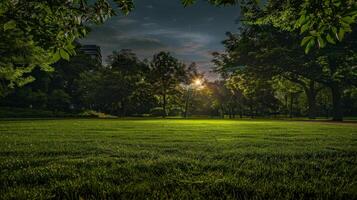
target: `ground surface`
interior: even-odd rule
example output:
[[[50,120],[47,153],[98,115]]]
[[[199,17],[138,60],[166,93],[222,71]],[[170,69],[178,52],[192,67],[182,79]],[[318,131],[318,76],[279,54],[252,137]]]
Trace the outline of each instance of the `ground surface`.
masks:
[[[220,199],[357,199],[357,126],[353,124],[338,124],[309,122],[204,120],[27,120],[25,121],[0,121],[0,199],[7,199]]]

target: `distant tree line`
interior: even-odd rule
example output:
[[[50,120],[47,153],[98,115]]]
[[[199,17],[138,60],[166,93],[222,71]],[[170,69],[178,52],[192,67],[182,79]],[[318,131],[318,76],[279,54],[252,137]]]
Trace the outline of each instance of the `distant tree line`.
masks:
[[[250,38],[246,38],[246,31],[252,31],[251,26],[238,35],[228,34],[228,38],[224,43],[227,48],[227,53],[221,54],[215,54],[216,71],[222,75],[220,80],[210,80],[204,79],[204,75],[197,70],[197,65],[193,63],[187,66],[167,52],[160,52],[156,54],[149,60],[141,60],[130,50],[122,50],[114,52],[107,58],[107,65],[103,66],[95,60],[80,52],[69,61],[61,60],[53,65],[54,71],[50,73],[35,70],[30,73],[36,80],[20,88],[16,88],[0,100],[0,107],[10,107],[49,110],[56,112],[79,113],[88,110],[96,111],[118,116],[186,116],[209,116],[234,118],[245,117],[330,117],[334,115],[333,95],[330,88],[317,80],[307,77],[312,72],[305,68],[311,61],[308,57],[314,56],[297,50],[277,50],[273,49],[271,53],[255,53],[260,48],[245,44],[250,42]],[[340,108],[342,113],[351,116],[357,116],[357,90],[355,86],[345,84],[340,90]],[[203,88],[186,89],[198,78],[203,80]],[[282,53],[298,55],[299,59],[294,59],[288,55],[280,56]],[[306,77],[291,72],[300,73],[296,70],[306,70]],[[266,42],[273,40],[263,37]],[[288,62],[288,66],[278,64]],[[275,45],[270,48],[282,48]],[[267,44],[261,43],[265,49]],[[287,44],[283,40],[280,44]]]
[[[159,115],[165,117],[176,111],[175,115],[181,113],[183,96],[185,91],[183,88],[185,84],[189,84],[190,79],[200,76],[194,63],[188,66],[180,62],[168,52],[161,52],[153,56],[151,61],[145,60],[141,60],[130,50],[121,50],[112,54],[108,58],[108,64],[103,66],[95,60],[79,51],[77,56],[75,56],[69,61],[61,60],[53,65],[54,70],[51,74],[38,69],[33,70],[30,74],[36,80],[22,87],[15,88],[7,95],[0,100],[0,105],[4,107],[17,107],[39,109],[77,113],[86,110],[93,110],[119,116],[137,116],[147,114]]]

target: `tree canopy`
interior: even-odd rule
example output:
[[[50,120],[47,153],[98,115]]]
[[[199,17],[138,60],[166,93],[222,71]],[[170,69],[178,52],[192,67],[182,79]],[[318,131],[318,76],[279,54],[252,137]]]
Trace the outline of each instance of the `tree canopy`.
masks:
[[[10,87],[21,86],[34,80],[34,78],[28,74],[37,67],[42,70],[47,71],[52,71],[50,65],[61,59],[69,60],[69,58],[75,54],[75,48],[74,41],[85,36],[88,33],[90,24],[99,24],[115,14],[114,10],[106,0],[98,0],[94,1],[80,0],[63,1],[59,0],[47,1],[25,0],[1,0],[0,7],[0,34],[1,38],[0,45],[0,77],[1,81],[0,96],[4,96]],[[133,4],[129,1],[122,0],[118,0],[117,5],[124,13],[128,13]]]

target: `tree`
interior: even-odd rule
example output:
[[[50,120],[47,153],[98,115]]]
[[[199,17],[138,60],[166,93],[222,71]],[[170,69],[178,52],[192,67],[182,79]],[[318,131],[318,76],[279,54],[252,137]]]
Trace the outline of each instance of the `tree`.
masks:
[[[241,68],[263,78],[272,77],[279,75],[290,81],[300,85],[303,89],[307,97],[309,103],[310,117],[314,118],[316,103],[315,99],[322,85],[330,88],[334,94],[334,120],[341,120],[340,106],[341,92],[345,84],[356,84],[356,79],[355,56],[356,48],[354,44],[356,43],[355,31],[346,37],[344,41],[333,46],[330,45],[322,50],[312,52],[306,55],[300,47],[300,37],[297,33],[286,31],[282,31],[270,25],[245,25],[241,30],[240,34],[228,34],[228,38],[224,42],[226,48],[227,54],[215,54],[216,58],[214,61],[217,66],[217,71],[225,71],[225,73]]]
[[[242,20],[248,23],[262,25],[271,24],[281,30],[290,31],[295,32],[293,31],[299,30],[301,35],[305,37],[301,40],[301,45],[304,46],[307,54],[312,47],[324,48],[327,43],[336,44],[336,41],[342,41],[346,33],[352,32],[352,26],[356,24],[357,20],[357,2],[354,0],[271,0],[267,1],[253,0],[206,0],[211,3],[218,6],[222,6],[240,4],[244,16]],[[186,6],[190,5],[196,2],[196,0],[182,0],[183,4]]]
[[[15,30],[4,29],[0,26],[0,70],[0,97],[5,97],[14,88],[23,86],[28,83],[33,81],[34,77],[29,74],[37,67],[44,71],[50,72],[54,70],[49,66],[52,62],[49,55],[46,51],[41,48],[36,46],[34,42],[25,38],[22,38],[23,33]]]
[[[343,91],[346,87],[351,86],[356,86],[357,76],[357,72],[356,63],[357,59],[356,52],[347,50],[347,53],[339,53],[331,52],[325,55],[320,56],[319,60],[321,68],[321,74],[318,78],[319,81],[330,89],[332,96],[333,114],[333,120],[338,121],[343,121],[343,112],[342,105]]]
[[[215,80],[217,81],[206,83],[207,87],[211,93],[212,98],[211,102],[211,106],[214,112],[213,114],[222,118],[224,118],[225,114],[229,112],[228,106],[231,99],[231,94],[229,90],[225,85],[225,81],[221,80]]]
[[[10,93],[1,99],[8,105],[13,105],[12,106],[37,108],[53,110],[54,109],[60,109],[56,105],[50,102],[51,98],[50,97],[54,90],[62,91],[70,96],[68,105],[66,108],[66,112],[70,106],[72,111],[78,111],[81,109],[82,105],[78,91],[78,86],[75,81],[79,78],[81,73],[85,71],[97,70],[100,66],[88,56],[78,52],[78,54],[69,61],[61,60],[52,65],[55,71],[48,73],[36,68],[32,71],[28,73],[28,76],[34,77],[34,81],[23,86],[14,88],[11,93]],[[57,95],[56,96],[58,97],[66,95]],[[20,102],[18,103],[13,103],[11,102]]]
[[[153,90],[155,94],[161,96],[161,103],[163,111],[162,116],[166,117],[168,113],[167,111],[168,97],[175,94],[177,90],[178,85],[184,81],[185,77],[185,65],[181,63],[168,52],[161,52],[155,55],[154,55],[150,65],[150,77],[149,82],[151,83]]]
[[[294,31],[299,30],[300,34],[304,36],[300,44],[305,47],[305,52],[308,53],[312,47],[324,48],[327,43],[336,44],[336,41],[341,41],[345,38],[345,33],[352,32],[352,27],[357,21],[357,2],[353,0],[298,0],[290,1],[287,0],[283,1],[270,1],[267,12],[257,20],[258,23],[263,24],[269,23],[283,30]]]
[[[226,81],[225,86],[230,90],[231,94],[231,103],[229,104],[231,109],[230,109],[233,115],[233,119],[237,111],[239,114],[240,118],[242,118],[244,114],[246,99],[243,93],[243,92],[237,83],[236,77],[237,79],[238,77],[233,75],[229,77],[228,77]]]
[[[77,88],[77,91],[76,95],[80,101],[81,103],[81,108],[100,111],[101,109],[101,102],[99,102],[98,94],[100,94],[100,89],[99,84],[103,81],[102,72],[98,70],[96,71],[85,71],[80,73],[78,79],[75,80],[75,84]]]
[[[71,96],[71,104],[75,110],[81,110],[81,103],[82,103],[78,94],[78,86],[75,81],[80,78],[80,74],[84,72],[91,71],[95,71],[99,70],[102,66],[94,59],[89,56],[84,54],[85,53],[78,51],[77,55],[73,56],[70,61],[61,60],[52,65],[55,71],[49,74],[51,81],[49,87],[50,90],[58,89],[62,89]],[[45,74],[41,75],[45,77]],[[38,78],[35,76],[36,80]],[[79,49],[79,45],[77,48]]]
[[[131,51],[133,50],[127,49],[123,49],[119,51],[115,51],[112,53],[113,54],[108,56],[108,60],[109,66],[112,70],[119,71],[120,71],[126,75],[142,75],[146,72],[148,71],[147,65],[146,65],[141,61],[139,59],[136,55],[136,54]]]
[[[113,96],[118,95],[115,101],[117,101],[120,109],[121,109],[120,114],[124,116],[135,109],[131,107],[133,99],[133,95],[135,92],[135,100],[143,100],[137,92],[140,87],[145,86],[144,82],[146,78],[145,75],[149,70],[148,66],[144,62],[140,61],[134,53],[131,50],[125,49],[118,52],[113,52],[113,54],[108,57],[109,65],[110,70],[107,70],[106,76],[114,82],[108,83],[103,87],[110,87],[106,85],[110,85],[116,91],[111,91]],[[116,78],[110,76],[114,75]],[[146,97],[145,93],[142,94]],[[136,104],[140,104],[137,101]]]
[[[193,103],[192,101],[194,97],[194,95],[196,91],[201,89],[203,82],[204,84],[204,78],[203,80],[204,75],[203,73],[199,73],[197,67],[197,63],[193,62],[186,68],[185,73],[185,78],[182,90],[183,89],[182,93],[185,94],[183,98],[184,98],[183,102],[185,102],[184,109],[184,117],[187,118],[189,113],[189,108],[193,106],[189,105]]]
[[[48,105],[56,111],[61,111],[68,110],[70,105],[70,98],[71,98],[65,91],[60,89],[55,89],[57,90],[53,90],[49,96]]]
[[[267,79],[257,78],[254,74],[246,73],[243,71],[238,70],[228,79],[228,83],[230,86],[230,88],[234,88],[239,90],[243,96],[245,100],[245,104],[249,109],[250,116],[253,117],[259,115],[268,115],[275,112],[277,109],[278,102],[275,97],[271,82]]]
[[[279,99],[283,106],[283,109],[279,110],[281,111],[285,111],[286,115],[292,118],[295,112],[294,111],[294,104],[297,104],[300,94],[304,91],[301,85],[298,84],[294,82],[288,80],[280,76],[275,76],[277,77],[273,77],[273,82],[272,86],[274,90],[276,99]],[[310,101],[308,101],[309,103],[308,110],[308,114],[310,119],[314,119],[316,116],[316,96],[313,102],[314,104],[315,105],[311,105]]]
[[[52,71],[50,65],[62,58],[68,60],[70,56],[75,54],[75,48],[74,41],[78,38],[84,37],[88,33],[90,24],[99,24],[115,14],[107,0],[97,0],[93,1],[83,0],[75,0],[67,1],[55,0],[51,1],[21,0],[16,1],[10,0],[2,0],[0,6],[0,35],[1,39],[0,44],[0,96],[6,96],[8,90],[17,86],[22,86],[34,80],[34,77],[28,74],[37,67],[45,71]],[[116,0],[119,7],[124,13],[128,13],[133,7],[133,2],[126,0]]]
[[[215,57],[216,71],[227,74],[231,71],[239,70],[243,73],[253,74],[256,79],[272,79],[276,76],[282,77],[285,79],[300,85],[304,90],[306,95],[309,96],[309,109],[310,117],[314,118],[313,114],[315,106],[315,101],[317,90],[316,85],[312,79],[318,72],[311,67],[314,62],[313,55],[305,55],[299,45],[299,36],[291,35],[293,33],[280,31],[273,27],[265,26],[247,25],[241,29],[240,35],[227,33],[228,38],[224,42],[227,53],[225,54],[216,54]]]
[[[92,71],[85,71],[76,82],[79,88],[79,95],[85,103],[87,109],[92,109],[109,113],[113,115],[125,116],[129,116],[148,113],[155,103],[156,103],[149,84],[147,80],[149,68],[147,64],[139,59],[131,50],[125,49],[126,50],[114,51],[108,58],[108,66]]]
[[[108,56],[108,66],[93,72],[88,72],[84,73],[78,83],[80,89],[84,96],[86,96],[86,101],[91,102],[90,105],[96,105],[91,107],[93,109],[99,109],[114,115],[126,116],[136,114],[143,111],[143,103],[147,102],[147,108],[150,109],[151,102],[149,103],[153,98],[151,95],[151,91],[149,86],[146,81],[147,77],[146,76],[149,69],[146,63],[138,59],[136,55],[130,50],[125,49],[120,51],[114,51],[112,55]],[[93,81],[98,81],[94,83]]]

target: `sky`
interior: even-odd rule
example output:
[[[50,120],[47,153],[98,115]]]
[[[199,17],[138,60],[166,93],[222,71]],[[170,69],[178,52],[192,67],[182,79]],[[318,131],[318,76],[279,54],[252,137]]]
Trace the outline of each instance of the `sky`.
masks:
[[[239,17],[239,6],[221,7],[221,8],[210,5],[203,0],[192,6],[185,8],[181,5],[180,0],[135,0],[135,10],[126,17],[118,12],[118,16],[113,17],[104,24],[99,26],[92,27],[92,31],[85,39],[81,41],[84,44],[95,44],[101,47],[104,63],[108,55],[109,55],[115,50],[126,49],[131,49],[142,59],[146,58],[150,59],[156,53],[163,51],[169,51],[182,62],[188,64],[192,62],[196,62],[200,71],[205,72],[206,77],[213,80],[219,76],[209,72],[213,66],[211,53],[217,51],[219,52],[225,50],[221,42],[225,39],[225,35],[226,31],[235,32],[239,29],[236,22]]]

